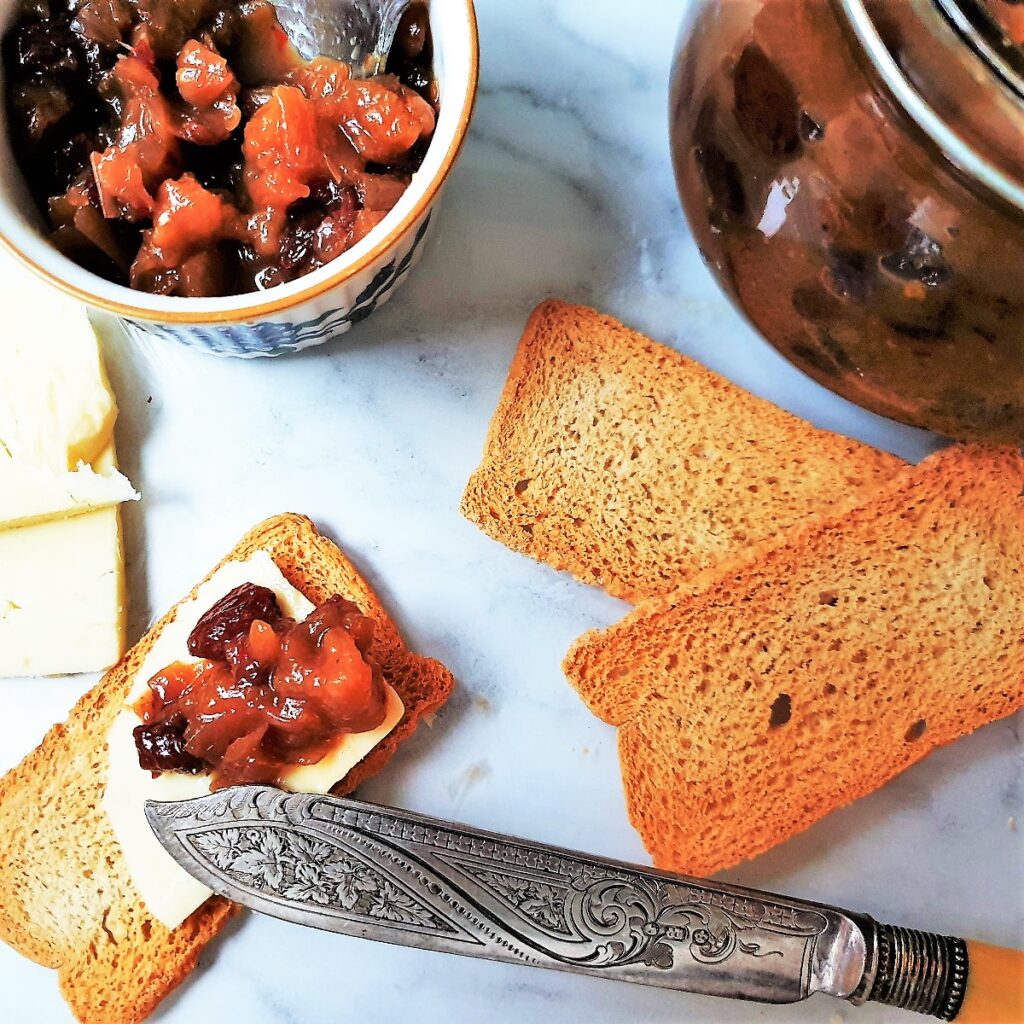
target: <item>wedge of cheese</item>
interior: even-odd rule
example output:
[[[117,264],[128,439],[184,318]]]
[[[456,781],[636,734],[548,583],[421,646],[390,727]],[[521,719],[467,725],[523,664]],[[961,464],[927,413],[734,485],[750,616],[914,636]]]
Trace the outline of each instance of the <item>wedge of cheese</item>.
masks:
[[[126,647],[126,602],[119,508],[111,506],[71,517],[0,531],[0,677],[23,676],[53,676],[106,670],[120,659]],[[112,444],[97,458],[97,467],[104,473],[114,472],[115,456]]]
[[[107,508],[67,519],[0,531],[0,676],[49,676],[105,670],[120,658],[125,648],[124,586],[118,509]]]
[[[140,497],[126,477],[113,468],[99,474],[91,465],[82,462],[75,471],[59,470],[26,463],[21,460],[9,458],[0,453],[0,530],[37,524],[46,520],[70,517],[136,500]]]
[[[75,470],[80,463],[93,463],[111,442],[117,410],[102,361],[101,351],[84,309],[36,278],[6,255],[0,252],[0,300],[3,304],[5,324],[0,336],[0,453],[27,463],[56,470]]]
[[[105,670],[118,661],[126,649],[126,600],[119,506],[113,506],[19,527],[0,529],[0,677],[65,675]],[[104,480],[116,471],[112,444],[96,461]]]

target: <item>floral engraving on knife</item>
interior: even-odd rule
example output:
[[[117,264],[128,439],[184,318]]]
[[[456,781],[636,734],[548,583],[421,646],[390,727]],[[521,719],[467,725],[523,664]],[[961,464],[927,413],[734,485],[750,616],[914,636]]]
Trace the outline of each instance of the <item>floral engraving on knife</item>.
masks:
[[[194,848],[225,874],[251,890],[326,908],[337,908],[349,913],[382,921],[437,930],[450,930],[446,924],[412,896],[372,867],[349,857],[335,846],[285,829],[272,827],[229,827],[195,834],[191,840]]]
[[[542,927],[565,934],[571,934],[564,912],[565,901],[568,890],[564,887],[557,887],[547,883],[492,871],[479,871],[474,874],[478,880],[490,886],[493,892],[500,897],[526,917]]]

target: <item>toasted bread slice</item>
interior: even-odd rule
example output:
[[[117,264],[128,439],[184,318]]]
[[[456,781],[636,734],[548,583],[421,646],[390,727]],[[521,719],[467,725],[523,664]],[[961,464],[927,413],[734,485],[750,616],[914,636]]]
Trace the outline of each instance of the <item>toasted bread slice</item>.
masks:
[[[936,748],[1024,706],[1024,462],[1018,452],[953,447],[906,472],[894,487],[851,513],[794,533],[785,545],[756,555],[745,567],[721,575],[697,595],[683,593],[644,604],[616,627],[582,637],[566,658],[565,673],[581,693],[620,724],[619,751],[630,816],[658,867],[706,875],[763,852],[840,807],[876,789]],[[600,695],[605,689],[618,694],[610,703]]]
[[[496,540],[632,602],[669,592],[707,568],[729,560],[748,547],[767,541],[809,516],[856,506],[904,466],[898,458],[815,427],[734,385],[687,358],[590,309],[550,300],[536,309],[523,336],[487,438],[483,461],[468,483],[461,512]]]
[[[238,908],[213,896],[173,932],[149,915],[135,890],[101,803],[106,780],[106,736],[153,641],[174,617],[173,609],[76,705],[66,723],[54,727],[35,751],[0,781],[0,937],[29,958],[59,971],[62,990],[77,1019],[92,1024],[117,1024],[142,1021],[195,967],[202,950]],[[335,788],[344,795],[381,769],[425,714],[436,711],[448,697],[454,682],[445,666],[410,653],[376,596],[338,549],[317,533],[309,519],[287,514],[265,522],[247,535],[224,561],[244,560],[260,549],[268,552],[290,582],[316,604],[337,593],[355,602],[376,624],[373,651],[405,706],[405,714],[396,729]]]

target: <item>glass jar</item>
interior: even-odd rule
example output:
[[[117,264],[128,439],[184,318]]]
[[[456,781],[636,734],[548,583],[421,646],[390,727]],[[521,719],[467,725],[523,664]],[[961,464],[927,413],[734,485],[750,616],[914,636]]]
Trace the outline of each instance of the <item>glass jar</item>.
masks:
[[[1024,55],[1000,28],[1013,27],[1012,4],[999,0],[692,0],[680,38],[672,85],[671,119],[673,155],[683,203],[701,252],[731,297],[772,344],[815,379],[859,404],[893,418],[958,437],[1024,442]]]

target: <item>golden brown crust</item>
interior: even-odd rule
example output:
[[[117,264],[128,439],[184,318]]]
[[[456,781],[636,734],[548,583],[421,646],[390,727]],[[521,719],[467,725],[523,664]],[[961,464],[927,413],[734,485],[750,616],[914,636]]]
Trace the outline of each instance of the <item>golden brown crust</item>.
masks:
[[[786,543],[709,578],[698,592],[690,589],[642,605],[616,627],[581,638],[563,666],[571,683],[620,727],[619,749],[629,814],[659,868],[708,875],[766,850],[880,786],[930,752],[1024,705],[1024,461],[1018,451],[960,447],[947,450],[903,474],[893,487],[857,509],[790,534]]]
[[[470,479],[462,503],[462,513],[496,540],[633,602],[672,591],[695,576],[775,537],[805,519],[855,506],[893,478],[903,465],[896,457],[814,427],[738,387],[696,363],[593,310],[553,300],[535,309],[523,336],[487,436],[482,463]]]
[[[59,972],[62,991],[77,1018],[89,1024],[133,1024],[142,1020],[190,973],[207,944],[238,909],[219,898],[212,898],[172,932],[150,916],[135,891],[101,804],[107,765],[105,738],[157,634],[174,618],[174,608],[73,708],[66,723],[54,726],[37,749],[0,780],[0,938],[28,957]],[[411,654],[376,596],[347,559],[304,517],[286,514],[267,521],[248,534],[224,561],[243,560],[260,549],[268,552],[292,584],[317,603],[337,592],[357,603],[376,623],[374,651],[405,706],[405,715],[390,737],[335,788],[346,793],[383,766],[424,715],[436,711],[450,694],[454,681],[442,664]]]

